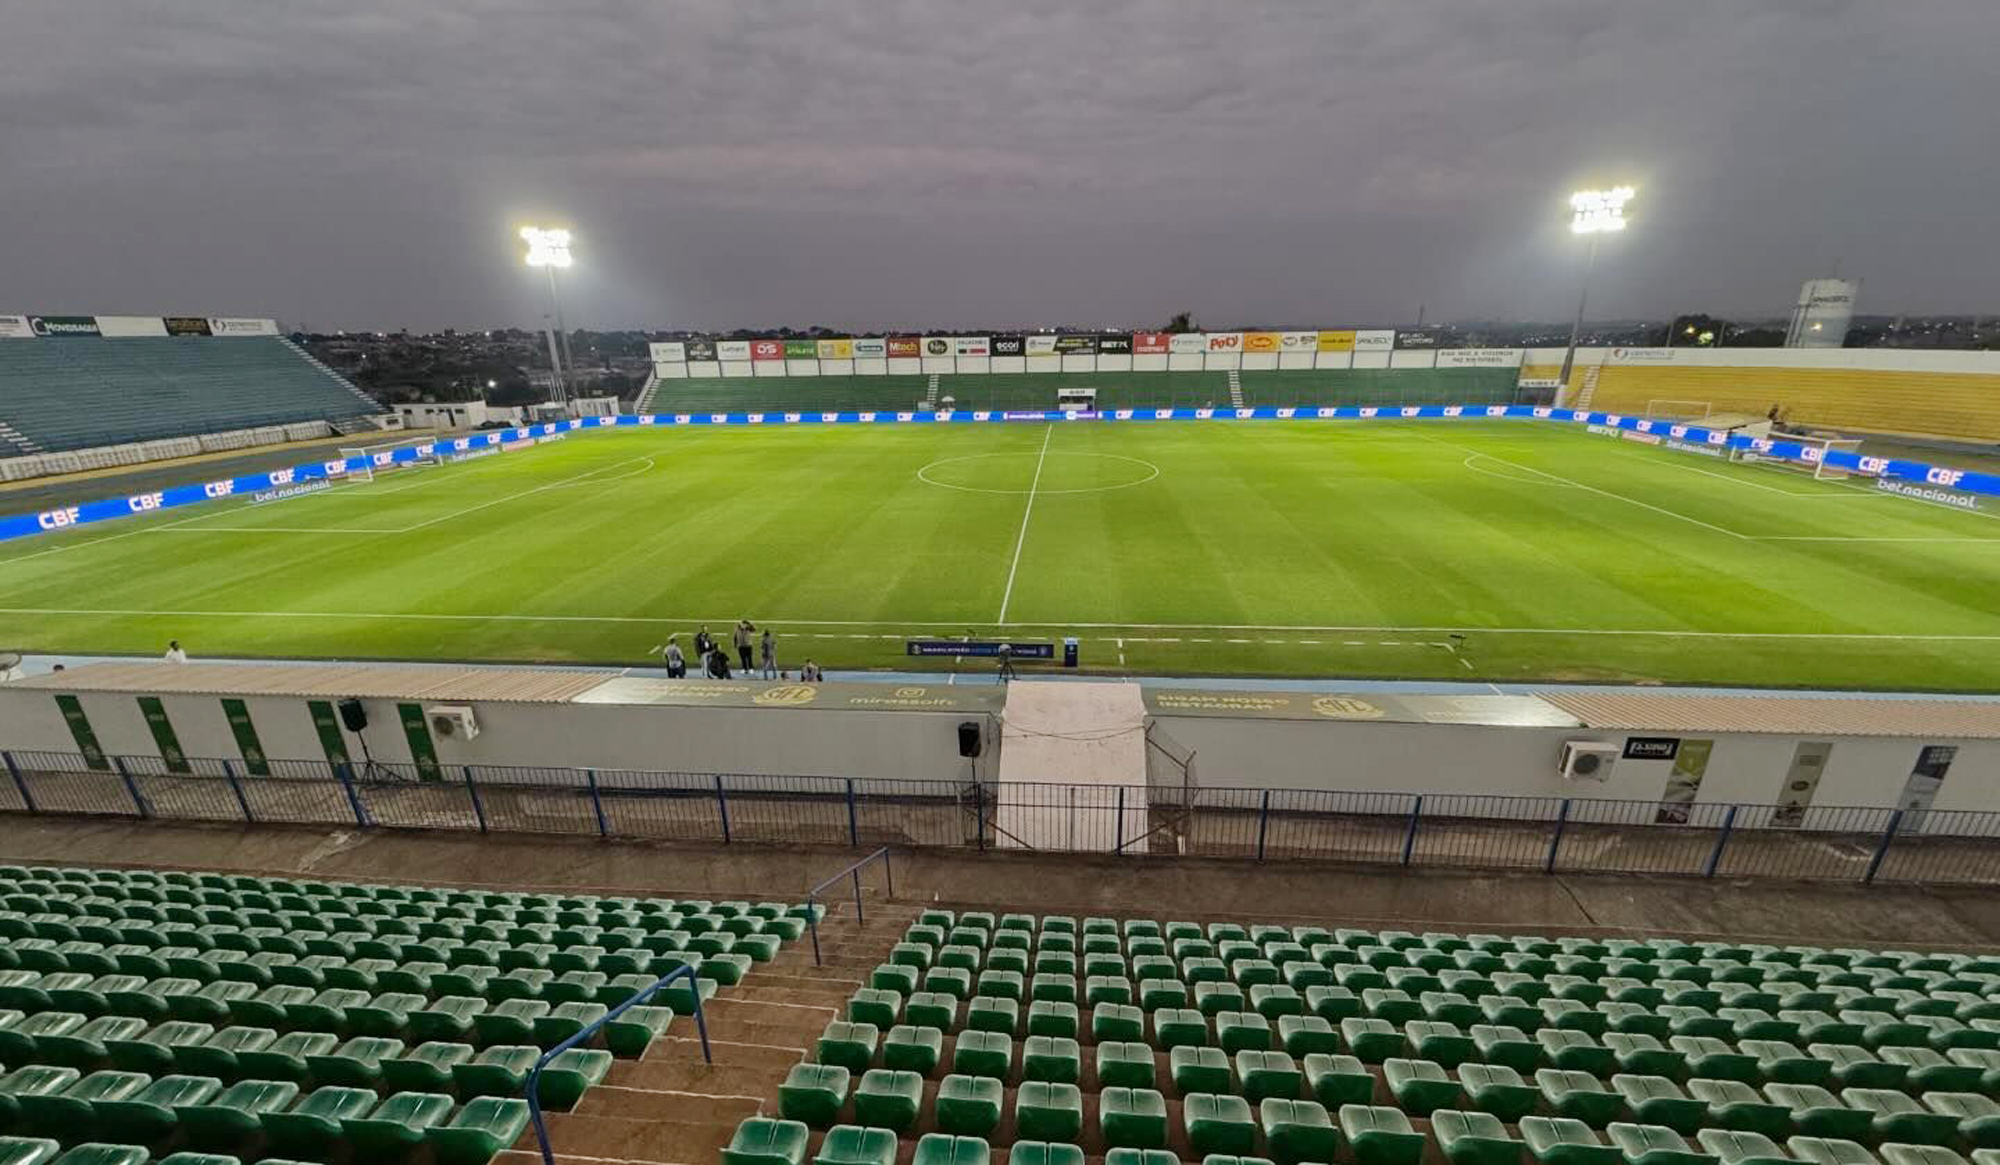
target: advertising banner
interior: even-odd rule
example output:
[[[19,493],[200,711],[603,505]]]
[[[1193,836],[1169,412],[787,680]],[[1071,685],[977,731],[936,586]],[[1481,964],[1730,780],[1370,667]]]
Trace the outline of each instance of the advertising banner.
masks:
[[[1686,739],[1664,738],[1676,746],[1672,755],[1674,764],[1656,813],[1656,824],[1684,824],[1688,822],[1713,749],[1713,739]],[[1634,744],[1657,738],[1629,738],[1625,747],[1626,756],[1632,756]]]
[[[78,698],[72,694],[60,694],[55,697],[55,701],[71,733],[79,753],[83,755],[87,767],[94,770],[110,771],[111,765]]]
[[[956,337],[954,343],[954,355],[962,357],[975,357],[991,355],[991,345],[988,337],[980,336],[978,337]]]
[[[1025,337],[1017,336],[996,336],[991,338],[991,355],[996,356],[1021,356],[1025,354]]]
[[[433,737],[421,703],[398,703],[398,713],[420,781],[442,781],[443,773],[435,749]]]
[[[1044,334],[1026,336],[1025,346],[1026,354],[1031,356],[1040,355],[1052,355],[1057,351],[1056,347],[1057,337],[1052,335]]]
[[[885,340],[887,356],[891,358],[907,357],[912,358],[922,355],[920,339],[916,337],[889,337]]]
[[[1132,334],[1132,351],[1136,354],[1158,354],[1170,352],[1170,337],[1167,333],[1157,332],[1144,332]]]
[[[873,338],[856,338],[851,341],[853,358],[884,358],[888,354],[886,341],[878,336]]]
[[[234,698],[222,698],[221,706],[248,772],[257,776],[271,776],[271,769],[245,701]]]
[[[1901,828],[1914,832],[1920,831],[1925,817],[1931,809],[1958,751],[1956,745],[1927,745],[1922,748],[1896,805],[1905,813]]]
[[[1250,332],[1243,334],[1241,351],[1250,352],[1276,352],[1281,349],[1282,339],[1280,332]]]
[[[28,316],[15,314],[0,314],[0,339],[32,338],[35,334],[29,323]]]
[[[308,701],[308,711],[324,753],[329,763],[337,768],[349,765],[350,759],[342,731],[342,724],[335,712],[333,704],[325,700]]]
[[[687,359],[687,345],[683,342],[657,342],[648,344],[652,362],[656,364],[669,363],[684,363]]]
[[[1205,333],[1180,333],[1169,336],[1169,352],[1177,354],[1198,354],[1206,351],[1208,338]]]
[[[1205,333],[1206,351],[1210,353],[1234,353],[1241,352],[1244,338],[1242,333]]]
[[[1097,353],[1102,354],[1130,354],[1133,350],[1131,336],[1125,334],[1100,336],[1097,340]]]
[[[1289,331],[1280,334],[1280,350],[1284,352],[1316,352],[1319,333],[1307,331]]]
[[[1794,756],[1779,791],[1778,801],[1771,818],[1771,826],[1796,827],[1802,823],[1830,757],[1833,742],[1802,742],[1795,746]]]
[[[715,343],[716,359],[726,362],[735,361],[749,361],[751,357],[751,342],[744,340],[726,340]]]
[[[1358,330],[1353,333],[1353,351],[1388,351],[1395,347],[1396,334],[1393,330],[1378,329],[1376,330]]]
[[[209,324],[212,335],[217,337],[232,336],[274,336],[280,334],[276,322],[270,319],[241,318],[237,317],[209,317]]]
[[[1634,363],[1671,363],[1674,358],[1674,350],[1666,347],[1644,347],[1638,348],[1616,347],[1609,350],[1608,356],[1611,363],[1619,364]]]
[[[777,339],[762,339],[748,341],[748,358],[755,363],[785,359],[785,342]]]
[[[1394,348],[1399,349],[1436,349],[1439,345],[1440,337],[1438,332],[1428,329],[1415,329],[1411,330],[1399,330],[1394,333]]]
[[[796,359],[815,360],[819,358],[817,343],[811,340],[786,340],[783,345],[783,356],[787,359]]]
[[[816,347],[817,358],[821,360],[848,360],[854,357],[854,342],[849,339],[825,339],[817,341]]]
[[[1439,349],[1436,362],[1437,367],[1519,367],[1524,350],[1509,348],[1472,348],[1452,349]]]
[[[27,321],[34,335],[43,337],[98,336],[100,332],[94,316],[51,316],[30,316]]]
[[[163,317],[162,321],[166,334],[173,336],[208,336],[212,334],[207,317]]]
[[[100,335],[107,337],[158,337],[167,335],[163,317],[100,316],[96,318]]]
[[[1351,352],[1357,347],[1357,332],[1350,330],[1322,330],[1317,333],[1317,352]]]
[[[139,696],[137,702],[167,771],[178,774],[188,774],[192,770],[160,698],[156,696]]]
[[[1094,354],[1096,350],[1096,336],[1062,335],[1055,337],[1054,352],[1065,355],[1080,354]]]
[[[927,337],[922,340],[921,349],[921,355],[932,358],[953,356],[955,351],[955,338],[943,337]]]

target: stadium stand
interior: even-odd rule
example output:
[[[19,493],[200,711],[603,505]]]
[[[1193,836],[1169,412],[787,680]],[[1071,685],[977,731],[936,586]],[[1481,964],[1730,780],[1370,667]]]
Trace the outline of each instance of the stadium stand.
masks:
[[[379,405],[282,337],[148,338],[56,339],[0,344],[0,453],[24,455],[313,420],[337,422],[381,412]]]
[[[1717,411],[1764,416],[1775,404],[1789,423],[1869,432],[1967,439],[2000,440],[2000,377],[1967,373],[1936,373],[1850,369],[1604,365],[1598,372],[1588,408],[1642,414],[1649,401],[1666,397],[1706,401]],[[1572,379],[1581,384],[1582,370]]]
[[[211,874],[9,866],[0,873],[0,1161],[100,1162],[379,1161],[425,1147],[439,1165],[484,1165],[522,1142],[529,1118],[522,1085],[536,1058],[674,968],[692,964],[719,1065],[703,1064],[690,1022],[690,985],[682,980],[608,1024],[591,1043],[559,1054],[541,1076],[550,1132],[565,1153],[685,1161],[708,1160],[755,1105],[742,1095],[771,1092],[853,985],[837,922],[821,924],[829,965],[814,968],[798,943],[809,907],[778,903],[516,893]],[[615,1143],[631,1151],[662,1137],[700,1142],[701,1151],[661,1158],[643,1152],[591,1153]],[[680,1104],[694,1123],[660,1118]]]
[[[1557,938],[927,910],[921,912],[778,1090],[777,1114],[746,1118],[721,1156],[726,1165],[983,1165],[1004,1156],[1009,1165],[1142,1165],[1340,1162],[1355,1165],[1513,1165],[1530,1155],[1543,1165],[1962,1165],[2000,1165],[2000,956],[1666,939]]]

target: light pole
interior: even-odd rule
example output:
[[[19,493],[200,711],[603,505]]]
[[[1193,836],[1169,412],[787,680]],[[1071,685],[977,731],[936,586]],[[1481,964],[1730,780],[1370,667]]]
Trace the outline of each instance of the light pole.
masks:
[[[1623,231],[1626,225],[1623,209],[1636,193],[1632,186],[1621,186],[1608,189],[1575,191],[1570,198],[1572,213],[1570,232],[1587,238],[1586,262],[1577,312],[1559,378],[1559,393],[1567,390],[1587,304],[1588,286],[1594,264],[1598,235]]]
[[[562,350],[567,351],[567,338],[558,293],[556,271],[574,265],[570,250],[571,235],[567,229],[528,227],[520,228],[519,236],[528,246],[525,262],[528,266],[542,268],[546,271],[553,321],[548,337],[555,397],[558,402],[567,403],[569,393],[564,372],[565,362],[559,356],[558,335],[562,335]]]

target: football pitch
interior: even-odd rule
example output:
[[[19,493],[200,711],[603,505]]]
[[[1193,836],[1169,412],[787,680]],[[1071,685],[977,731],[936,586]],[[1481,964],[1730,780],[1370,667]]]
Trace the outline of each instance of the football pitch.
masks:
[[[533,450],[408,471],[263,505],[232,499],[0,547],[0,640],[29,651],[156,654],[176,637],[195,655],[649,663],[649,651],[706,623],[722,639],[739,616],[776,631],[782,667],[953,669],[953,661],[906,659],[905,637],[1080,638],[1084,667],[1113,673],[1641,682],[1960,690],[2000,689],[2000,521],[1842,481],[1697,457],[1531,421],[1228,422],[649,428],[583,433]],[[992,664],[967,661],[959,670],[987,677]]]

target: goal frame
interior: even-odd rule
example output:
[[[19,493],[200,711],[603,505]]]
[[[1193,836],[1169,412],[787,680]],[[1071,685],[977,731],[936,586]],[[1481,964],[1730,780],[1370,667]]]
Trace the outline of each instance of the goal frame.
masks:
[[[358,447],[342,447],[337,451],[344,460],[363,459],[360,468],[350,468],[345,475],[350,482],[371,482],[377,470],[396,470],[439,465],[441,461],[435,447],[438,438],[433,435]],[[420,449],[430,445],[430,451],[406,460],[378,463],[380,454],[393,454],[398,450],[406,448]]]
[[[1706,418],[1714,413],[1712,402],[1688,399],[1664,398],[1655,398],[1647,401],[1644,417],[1649,420],[1667,419],[1692,421]],[[1661,406],[1683,406],[1685,405],[1698,406],[1700,410],[1697,414],[1681,411],[1665,411]]]
[[[1778,457],[1758,454],[1754,450],[1734,449],[1730,451],[1730,460],[1765,463],[1797,472],[1809,472],[1816,480],[1844,480],[1854,475],[1854,471],[1829,463],[1826,458],[1827,453],[1838,450],[1858,453],[1863,443],[1861,439],[1795,434],[1789,434],[1777,439],[1796,443],[1809,450],[1817,450],[1813,456],[1800,458]]]

